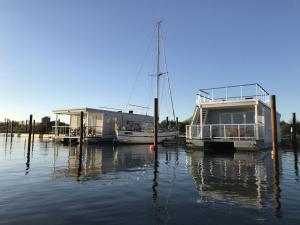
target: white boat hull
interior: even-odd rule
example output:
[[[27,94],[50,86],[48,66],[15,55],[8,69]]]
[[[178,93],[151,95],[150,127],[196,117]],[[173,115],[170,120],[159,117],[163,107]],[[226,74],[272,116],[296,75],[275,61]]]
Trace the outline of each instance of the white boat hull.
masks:
[[[154,139],[154,133],[152,132],[132,131],[117,131],[117,136],[118,142],[122,143],[135,144],[149,144],[153,143]],[[162,143],[162,142],[167,140],[171,140],[175,139],[178,135],[178,131],[167,131],[165,132],[159,132],[158,135],[158,143]]]

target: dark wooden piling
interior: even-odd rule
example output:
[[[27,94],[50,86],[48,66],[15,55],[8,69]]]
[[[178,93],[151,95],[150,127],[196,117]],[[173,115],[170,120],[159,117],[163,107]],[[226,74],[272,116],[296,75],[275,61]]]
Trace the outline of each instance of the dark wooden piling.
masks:
[[[10,120],[6,119],[6,142],[7,140],[8,135],[8,131],[9,127],[8,129],[9,125],[9,121]]]
[[[297,135],[296,128],[296,113],[293,113],[292,126],[292,141],[294,149],[298,148],[297,147],[297,140],[296,133]]]
[[[30,116],[29,123],[28,138],[28,152],[30,150],[31,146],[31,142],[32,128],[32,113]]]
[[[176,126],[177,130],[179,127],[178,124],[179,126],[178,121],[178,117],[176,117]]]
[[[276,97],[275,95],[271,95],[270,98],[271,114],[271,118],[272,136],[272,147],[274,152],[275,150],[274,155],[275,153],[277,158],[277,149],[278,145],[277,132],[277,124],[276,101]]]
[[[9,130],[11,130],[10,134],[11,132],[10,137],[11,135],[11,139],[12,141],[14,130],[14,125],[13,127],[14,123],[14,122],[12,119],[11,124],[11,129]]]
[[[280,185],[279,168],[278,149],[277,128],[277,122],[276,101],[276,96],[271,94],[270,98],[271,116],[272,136],[272,146],[273,174],[273,196],[275,204],[274,206],[273,213],[276,217],[280,217],[281,215],[280,208],[281,210],[280,193]]]
[[[83,128],[84,130],[83,125],[83,114],[84,116],[83,111],[81,111],[80,116],[80,149],[82,149],[83,137]]]
[[[81,111],[80,116],[80,132],[79,149],[79,161],[77,175],[77,180],[79,183],[81,174],[82,168],[82,153],[83,137],[83,129],[84,131],[83,122],[83,115],[84,115],[83,111]]]
[[[155,155],[156,160],[157,158],[157,153],[158,137],[158,98],[155,98],[154,101],[154,141]]]
[[[166,127],[168,130],[169,126],[169,120],[167,115],[166,120]]]

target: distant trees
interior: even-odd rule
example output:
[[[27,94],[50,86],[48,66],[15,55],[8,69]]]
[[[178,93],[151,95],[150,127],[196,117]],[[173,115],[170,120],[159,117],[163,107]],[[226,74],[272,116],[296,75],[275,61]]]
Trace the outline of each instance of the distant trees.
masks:
[[[42,120],[44,122],[36,122],[35,125],[35,133],[42,134],[47,134],[52,132],[52,128],[55,124],[55,121],[48,121],[46,122]],[[13,129],[14,133],[26,133],[26,122],[22,121],[13,121]],[[0,122],[0,133],[5,133],[7,128],[7,126],[5,122]],[[64,126],[67,125],[66,123],[58,121],[58,125],[60,126]],[[9,121],[8,126],[8,132],[11,132],[11,121]],[[27,128],[28,130],[28,126],[27,124]]]
[[[286,123],[288,122],[282,121],[280,123],[281,130],[281,134],[282,136],[286,136],[291,134],[291,130],[292,122]],[[296,132],[299,136],[300,132],[300,122],[298,121],[297,120],[296,127]]]
[[[178,129],[180,134],[185,134],[186,130],[185,126],[188,125],[190,125],[191,121],[191,118],[185,120],[184,121],[178,122]],[[164,120],[160,122],[160,127],[163,128],[167,128],[167,124],[166,120]],[[176,121],[171,120],[170,122],[169,120],[169,127],[176,127]]]

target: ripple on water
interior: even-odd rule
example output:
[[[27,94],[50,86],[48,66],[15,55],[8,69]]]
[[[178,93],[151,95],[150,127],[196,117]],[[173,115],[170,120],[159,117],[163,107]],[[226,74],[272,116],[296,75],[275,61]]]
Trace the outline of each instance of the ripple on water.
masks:
[[[35,140],[33,149],[28,154],[24,140],[20,138],[14,138],[11,145],[3,143],[4,138],[0,137],[0,193],[0,224],[39,224],[144,224],[271,224],[296,224],[300,223],[298,212],[300,207],[299,182],[297,175],[298,162],[295,163],[295,156],[293,151],[280,151],[280,174],[279,187],[273,179],[272,161],[269,152],[256,153],[237,153],[233,155],[207,155],[200,151],[186,151],[182,148],[159,148],[159,167],[154,171],[154,155],[149,150],[148,146],[126,146],[92,145],[83,148],[81,155],[77,146],[66,146]]]

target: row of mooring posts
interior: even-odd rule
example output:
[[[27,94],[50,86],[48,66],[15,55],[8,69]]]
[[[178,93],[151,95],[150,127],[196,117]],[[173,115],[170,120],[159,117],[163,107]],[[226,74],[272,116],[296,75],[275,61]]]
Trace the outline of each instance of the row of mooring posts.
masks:
[[[9,121],[10,123],[10,135],[11,139],[12,139],[14,132],[14,121],[12,120],[10,121],[9,119],[5,119],[6,133],[6,142],[8,137],[9,131]]]
[[[15,129],[15,121],[13,120],[11,120],[7,118],[4,120],[5,128],[5,132],[6,140],[7,140],[10,133],[11,140],[14,135],[15,133],[14,127]],[[27,121],[26,119],[25,128],[25,133],[29,132],[28,131]],[[35,125],[35,120],[33,120],[33,133],[34,135]]]

